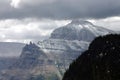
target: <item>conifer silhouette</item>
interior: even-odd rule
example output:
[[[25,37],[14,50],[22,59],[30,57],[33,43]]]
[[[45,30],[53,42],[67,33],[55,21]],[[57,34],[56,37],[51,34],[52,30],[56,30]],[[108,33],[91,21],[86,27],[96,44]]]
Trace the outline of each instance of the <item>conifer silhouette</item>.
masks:
[[[90,45],[88,50],[82,53],[82,55],[81,55],[70,65],[68,70],[66,71],[64,75],[63,80],[120,80],[120,35],[114,34],[110,34],[112,35],[101,36],[92,41],[92,43]]]

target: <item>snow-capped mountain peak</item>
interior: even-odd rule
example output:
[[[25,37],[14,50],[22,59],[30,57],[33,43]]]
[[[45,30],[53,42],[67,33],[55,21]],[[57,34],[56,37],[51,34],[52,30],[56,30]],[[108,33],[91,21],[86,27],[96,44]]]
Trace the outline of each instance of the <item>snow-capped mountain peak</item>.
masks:
[[[114,33],[114,31],[101,27],[95,25],[88,21],[78,20],[73,20],[72,22],[65,26],[55,29],[51,35],[52,36],[49,38],[56,39],[73,40],[86,41],[88,41],[89,42],[93,40],[94,38],[98,36],[103,35]]]

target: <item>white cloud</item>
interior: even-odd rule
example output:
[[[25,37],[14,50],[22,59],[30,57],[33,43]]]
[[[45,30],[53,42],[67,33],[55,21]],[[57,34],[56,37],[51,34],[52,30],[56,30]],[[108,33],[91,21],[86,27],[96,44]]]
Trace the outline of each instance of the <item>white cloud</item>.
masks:
[[[15,8],[19,8],[21,0],[11,0],[11,1],[10,5]]]
[[[44,39],[49,38],[50,35],[53,30],[58,27],[63,26],[69,23],[71,21],[67,20],[53,20],[45,19],[27,18],[25,19],[10,19],[0,20],[0,43],[1,41],[14,42],[22,42],[37,41]],[[93,24],[105,27],[106,28],[108,28],[114,30],[120,31],[120,22],[119,24],[120,20],[120,17],[110,17],[112,18],[100,19],[93,19],[89,21],[93,22]]]
[[[111,17],[103,19],[95,19],[89,20],[92,22],[97,25],[102,26],[109,29],[117,31],[120,31],[120,17],[118,16],[114,16],[116,17]]]
[[[23,6],[29,5],[34,6],[40,4],[46,4],[55,2],[57,0],[33,0],[35,1],[31,0],[11,0],[11,1],[10,5],[15,8],[19,8]]]
[[[68,21],[63,21],[65,20],[61,21],[45,20],[41,20],[29,18],[25,19],[19,20],[16,19],[12,19],[2,20],[0,22],[0,35],[1,33],[0,37],[0,41],[5,41],[9,42],[7,41],[12,42],[12,41],[19,42],[27,42],[31,40],[34,41],[36,41],[48,38],[49,37],[51,32],[56,28],[64,25],[68,23]]]

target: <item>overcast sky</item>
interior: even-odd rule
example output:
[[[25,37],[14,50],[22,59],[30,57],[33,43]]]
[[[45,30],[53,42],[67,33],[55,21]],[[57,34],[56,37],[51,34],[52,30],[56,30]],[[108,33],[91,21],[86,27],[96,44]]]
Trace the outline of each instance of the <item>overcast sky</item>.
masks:
[[[83,19],[88,20],[97,25],[105,27],[111,29],[116,30],[120,30],[119,25],[120,27],[120,0],[0,0],[0,41],[5,41],[9,42],[13,41],[18,42],[27,42],[31,40],[33,41],[37,41],[39,40],[48,38],[50,34],[55,28],[65,25],[74,19]]]

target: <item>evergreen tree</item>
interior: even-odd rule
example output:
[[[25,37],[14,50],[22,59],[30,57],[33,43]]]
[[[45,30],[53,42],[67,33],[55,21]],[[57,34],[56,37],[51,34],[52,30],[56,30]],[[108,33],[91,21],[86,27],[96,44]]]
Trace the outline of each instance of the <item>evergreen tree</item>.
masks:
[[[110,34],[112,35],[101,36],[99,37],[94,40],[93,41],[90,45],[88,50],[86,51],[73,62],[69,67],[69,68],[64,75],[63,80],[120,80],[120,35]]]

